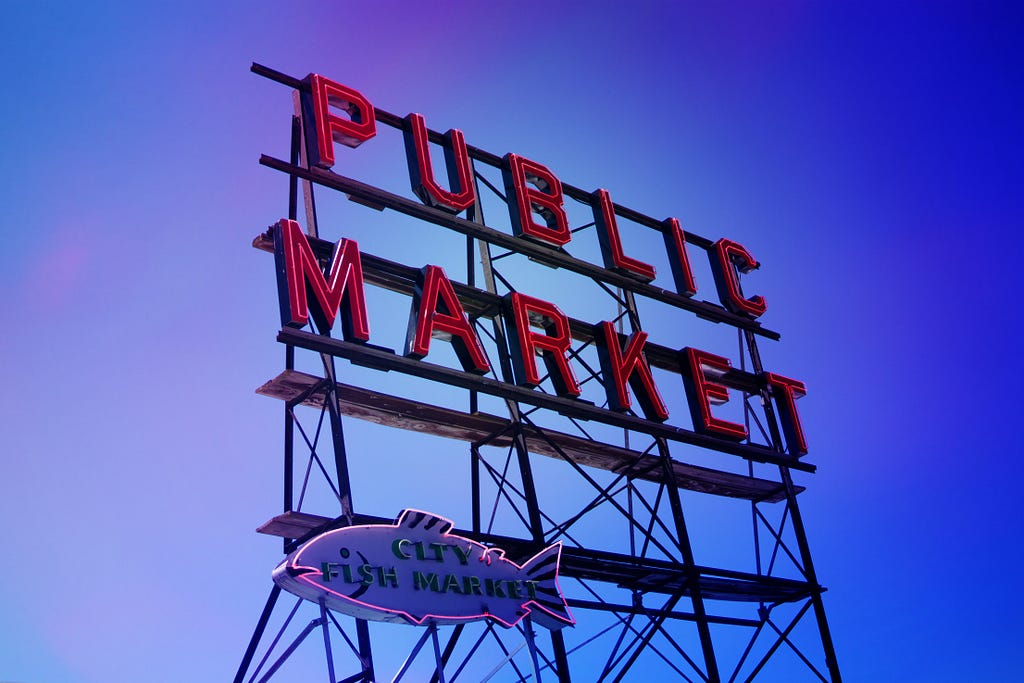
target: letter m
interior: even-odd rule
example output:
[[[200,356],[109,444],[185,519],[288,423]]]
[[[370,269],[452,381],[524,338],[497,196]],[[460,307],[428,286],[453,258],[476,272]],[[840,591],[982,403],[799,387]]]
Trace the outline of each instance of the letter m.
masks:
[[[339,309],[342,314],[343,337],[348,341],[366,342],[369,338],[369,329],[365,302],[363,277],[358,246],[354,240],[341,239],[336,245],[326,275],[307,238],[296,221],[282,218],[274,228],[274,242],[282,325],[300,328],[307,324],[311,313],[320,334],[329,335]]]
[[[440,586],[438,576],[432,572],[424,573],[417,570],[413,570],[414,590],[423,590],[428,589],[436,592],[440,592]]]

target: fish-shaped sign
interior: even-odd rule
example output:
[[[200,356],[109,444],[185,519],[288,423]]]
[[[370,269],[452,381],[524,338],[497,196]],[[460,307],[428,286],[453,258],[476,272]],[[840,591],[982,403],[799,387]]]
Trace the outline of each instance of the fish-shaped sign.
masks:
[[[450,533],[453,522],[426,512],[408,509],[401,512],[394,525],[381,524],[344,527],[316,536],[286,557],[273,571],[273,579],[279,587],[313,602],[323,601],[327,607],[362,619],[418,624],[449,624],[489,618],[509,628],[528,614],[538,624],[554,630],[575,623],[557,583],[561,543],[554,543],[520,565],[504,557],[504,551]]]

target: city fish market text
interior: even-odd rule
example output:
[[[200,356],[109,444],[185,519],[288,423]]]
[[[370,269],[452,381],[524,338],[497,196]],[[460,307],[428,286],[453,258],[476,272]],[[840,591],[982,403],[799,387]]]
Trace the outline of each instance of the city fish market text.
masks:
[[[282,321],[284,327],[303,328],[312,316],[320,335],[328,336],[340,311],[344,342],[369,348],[370,332],[359,246],[354,240],[341,239],[325,268],[297,221],[284,218],[272,227]],[[559,399],[579,399],[581,390],[570,360],[572,336],[568,317],[553,303],[520,291],[503,297],[502,315],[507,329],[516,386],[534,389],[547,373]],[[492,370],[478,336],[443,268],[428,264],[417,273],[404,356],[418,361],[427,357],[433,338],[451,343],[464,372],[450,371],[440,380],[501,395],[505,388],[484,383],[471,386],[469,376],[484,376]],[[540,247],[554,254],[572,239],[559,179],[542,164],[508,153],[500,162],[514,235],[525,250]],[[584,417],[624,426],[608,415],[630,413],[634,396],[646,422],[663,423],[670,417],[645,355],[647,333],[639,331],[624,339],[610,321],[591,326],[609,410],[597,409]],[[314,74],[306,80],[301,102],[310,164],[328,170],[334,163],[334,142],[354,147],[376,135],[374,108],[362,93]],[[402,122],[412,189],[425,205],[455,215],[476,202],[467,147],[461,131],[451,130],[442,137],[450,190],[445,189],[434,179],[428,143],[429,135],[422,116],[412,113]],[[721,380],[732,368],[728,358],[691,347],[679,350],[679,366],[694,432],[716,442],[742,442],[749,436],[746,426],[715,415],[712,408],[729,400],[729,389]],[[723,313],[750,322],[764,313],[767,304],[762,296],[743,296],[738,276],[759,266],[744,246],[723,237],[708,250]],[[615,208],[606,190],[596,190],[590,198],[606,271],[644,284],[654,279],[654,267],[624,253],[616,221]],[[755,379],[775,401],[790,457],[807,454],[807,444],[795,402],[807,392],[802,381],[765,371]],[[686,234],[673,217],[661,226],[678,296],[683,301],[697,292],[686,250]],[[539,369],[536,357],[541,356],[546,374]],[[400,371],[418,374],[404,365]]]
[[[440,577],[436,573],[417,570],[411,570],[412,583],[415,590],[430,590],[441,593],[454,593],[472,595],[484,595],[502,598],[506,597],[520,598],[526,595],[531,599],[537,599],[537,581],[531,580],[484,578],[483,585],[479,576],[472,575],[460,577],[451,572]],[[398,570],[394,567],[377,567],[367,564],[354,565],[336,562],[321,562],[321,579],[326,584],[340,575],[344,583],[368,586],[375,582],[382,587],[399,587]],[[408,546],[412,546],[416,559],[445,562],[446,551],[451,551],[457,558],[460,565],[467,566],[472,555],[472,548],[433,542],[425,549],[425,542],[399,538],[392,543],[392,552],[400,560],[412,559],[413,555],[405,552]],[[496,553],[492,550],[487,555],[477,559],[485,560],[488,567]],[[339,553],[342,558],[349,559],[352,553],[346,548],[342,548]]]
[[[285,590],[311,601],[324,600],[329,607],[359,618],[407,623],[456,623],[487,618],[510,628],[528,614],[539,624],[555,629],[574,623],[556,582],[561,545],[555,543],[520,565],[503,557],[505,552],[450,533],[452,523],[442,517],[414,510],[403,510],[394,525],[369,525],[340,528],[317,536],[287,557],[273,572],[274,581]]]

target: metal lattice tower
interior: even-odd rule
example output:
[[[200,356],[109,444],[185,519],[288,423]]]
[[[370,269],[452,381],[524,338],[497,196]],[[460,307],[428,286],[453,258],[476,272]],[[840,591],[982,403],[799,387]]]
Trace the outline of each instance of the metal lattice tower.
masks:
[[[369,623],[299,599],[292,604],[273,586],[235,678],[236,683],[285,679],[290,659],[315,650],[331,681],[425,680],[608,681],[637,680],[736,681],[767,680],[841,680],[801,514],[791,470],[813,472],[814,466],[788,455],[770,387],[764,385],[758,337],[778,337],[755,322],[691,305],[699,315],[715,315],[736,326],[738,363],[722,380],[741,395],[748,440],[732,447],[710,444],[746,468],[741,472],[687,463],[688,454],[708,445],[705,439],[682,436],[627,412],[616,425],[597,425],[587,421],[600,403],[573,405],[548,391],[515,388],[502,298],[516,289],[516,275],[503,264],[523,255],[493,234],[484,219],[485,202],[507,201],[493,175],[501,159],[472,148],[476,201],[463,219],[307,163],[298,94],[306,83],[255,64],[253,71],[296,90],[289,162],[263,156],[261,163],[290,177],[288,218],[298,219],[301,193],[310,245],[324,264],[330,259],[334,244],[319,238],[314,186],[359,203],[428,221],[465,234],[466,278],[455,291],[487,349],[492,373],[473,383],[457,371],[401,356],[388,349],[284,327],[277,337],[285,349],[285,370],[257,391],[284,401],[283,510],[259,530],[283,538],[285,554],[324,531],[348,525],[389,523],[390,519],[360,512],[361,496],[353,490],[345,431],[351,418],[466,443],[470,486],[464,501],[469,525],[458,534],[505,550],[509,557],[527,558],[548,543],[562,541],[561,584],[578,622],[574,628],[546,631],[525,620],[511,630],[486,622],[420,628]],[[716,522],[691,512],[689,503],[702,497],[747,510],[753,562],[743,569],[706,566],[693,548],[693,529]],[[462,409],[344,382],[338,358],[359,366],[446,384],[462,391]],[[616,313],[612,322],[624,337],[643,330],[637,298],[652,293],[629,282],[611,282],[571,263]],[[412,297],[418,269],[363,252],[362,267],[367,285]],[[602,384],[592,325],[572,318],[572,358],[587,389]],[[645,351],[652,368],[679,374],[679,350],[650,343]],[[312,490],[317,487],[338,505],[332,509],[311,509]],[[377,109],[377,122],[400,130],[404,119]],[[538,480],[537,471],[558,468],[557,485]],[[254,247],[273,252],[271,232],[256,237]],[[585,203],[590,194],[566,185],[566,198]],[[633,220],[653,228],[661,222],[621,208]],[[319,373],[297,370],[297,356],[317,364]],[[709,249],[710,240],[692,239],[694,248]],[[594,229],[592,223],[573,228],[575,233]]]

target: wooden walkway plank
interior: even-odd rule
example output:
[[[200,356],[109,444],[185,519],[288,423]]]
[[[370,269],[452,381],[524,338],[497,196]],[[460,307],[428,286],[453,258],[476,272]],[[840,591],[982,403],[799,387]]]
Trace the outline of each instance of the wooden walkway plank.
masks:
[[[339,408],[342,414],[378,424],[473,443],[486,441],[489,446],[508,447],[512,442],[509,419],[483,413],[471,414],[345,384],[338,384]],[[664,474],[656,456],[551,430],[544,430],[544,435],[526,426],[525,434],[529,450],[540,455],[561,459],[552,442],[577,464],[613,472],[620,472],[633,465],[634,478],[660,483]],[[778,482],[673,461],[672,466],[678,486],[687,490],[761,502],[777,502],[785,499],[784,486]],[[299,371],[285,371],[259,388],[256,393],[289,402],[307,393],[302,405],[323,408],[325,392],[322,388],[310,391],[322,379]]]

